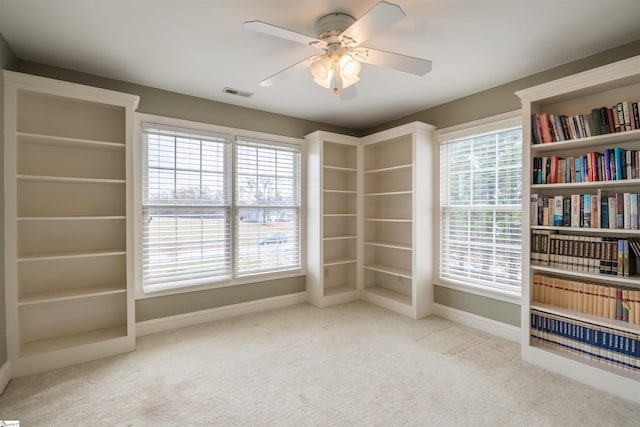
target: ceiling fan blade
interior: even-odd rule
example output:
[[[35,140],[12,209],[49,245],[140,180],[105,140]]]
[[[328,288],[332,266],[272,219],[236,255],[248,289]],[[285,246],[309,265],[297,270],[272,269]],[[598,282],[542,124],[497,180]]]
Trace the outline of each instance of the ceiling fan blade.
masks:
[[[256,20],[252,21],[248,21],[244,22],[244,27],[245,29],[273,36],[289,40],[306,45],[312,45],[316,44],[320,41],[315,38],[280,27],[261,21]]]
[[[432,65],[432,61],[408,56],[395,53],[387,52],[373,49],[365,48],[366,52],[366,58],[362,60],[365,63],[394,69],[421,76],[431,71]]]
[[[291,73],[301,69],[307,68],[311,61],[317,57],[317,55],[313,55],[297,63],[274,74],[266,79],[263,80],[258,84],[263,87],[270,87],[285,79]]]
[[[356,46],[404,18],[405,14],[399,6],[385,1],[381,1],[350,26],[341,34],[340,38],[347,38],[353,40]]]

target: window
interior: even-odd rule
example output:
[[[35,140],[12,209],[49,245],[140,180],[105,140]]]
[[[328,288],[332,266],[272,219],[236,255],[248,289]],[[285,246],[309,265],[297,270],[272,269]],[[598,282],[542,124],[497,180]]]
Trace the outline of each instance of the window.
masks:
[[[230,134],[209,132],[144,122],[142,129],[143,136],[142,217],[142,284],[144,292],[149,292],[217,283],[233,283],[244,276],[298,269],[301,265],[300,231],[301,185],[301,150],[300,145],[239,137]]]
[[[237,215],[240,220],[237,225],[237,271],[239,275],[299,267],[299,249],[300,191],[300,152],[298,146],[248,139],[238,139],[235,145],[236,171],[235,196]]]
[[[439,277],[444,281],[516,295],[520,295],[521,269],[522,131],[519,117],[503,120],[450,132],[439,133],[441,182],[440,195],[440,244]]]

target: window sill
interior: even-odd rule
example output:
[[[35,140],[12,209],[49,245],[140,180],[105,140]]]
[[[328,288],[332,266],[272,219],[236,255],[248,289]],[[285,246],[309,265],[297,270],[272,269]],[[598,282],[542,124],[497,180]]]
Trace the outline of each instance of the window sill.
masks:
[[[228,280],[223,280],[218,282],[200,283],[189,285],[185,285],[178,287],[171,287],[167,286],[162,288],[158,285],[157,289],[145,291],[139,287],[136,290],[136,300],[139,300],[164,296],[181,294],[212,289],[223,288],[273,280],[284,279],[306,275],[305,269],[292,269],[273,273],[269,273],[249,275],[234,279]]]
[[[472,285],[468,283],[442,278],[437,278],[434,284],[438,286],[444,287],[455,290],[480,296],[492,299],[520,305],[521,303],[521,294],[513,291],[500,290],[481,285]]]

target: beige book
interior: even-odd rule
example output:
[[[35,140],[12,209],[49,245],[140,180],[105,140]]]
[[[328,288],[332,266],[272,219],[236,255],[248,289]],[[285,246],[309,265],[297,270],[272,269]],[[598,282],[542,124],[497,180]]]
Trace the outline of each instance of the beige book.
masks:
[[[600,285],[596,285],[596,294],[597,292],[596,301],[596,315],[602,317],[604,312],[604,293],[605,291],[604,286]]]
[[[634,314],[634,323],[636,324],[640,324],[640,290],[635,290],[634,293],[635,294],[634,299],[634,305],[635,309]],[[640,345],[640,341],[638,344]]]
[[[611,319],[615,319],[616,317],[616,288],[614,287],[610,287],[609,290],[609,318]]]
[[[532,277],[532,301],[536,302],[540,302],[539,297],[539,292],[540,284],[539,282],[540,278],[540,274],[534,274]]]

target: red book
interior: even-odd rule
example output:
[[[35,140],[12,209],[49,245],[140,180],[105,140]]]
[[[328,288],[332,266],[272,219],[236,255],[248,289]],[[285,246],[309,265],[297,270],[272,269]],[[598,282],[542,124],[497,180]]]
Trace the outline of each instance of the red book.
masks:
[[[542,113],[539,115],[539,119],[542,132],[542,142],[545,143],[553,142],[553,140],[551,136],[551,132],[549,122],[549,117],[547,113]]]

